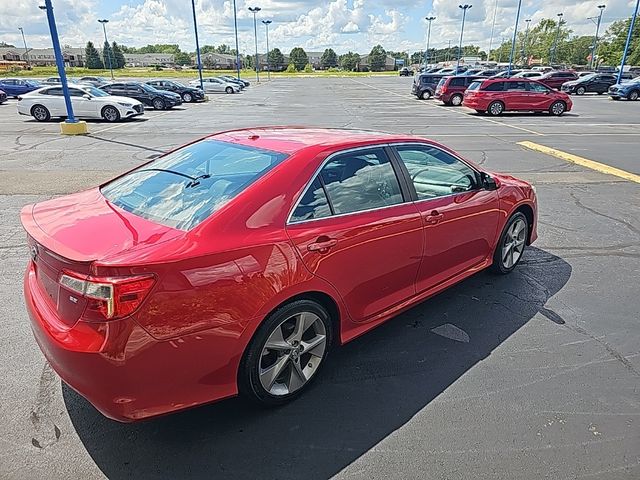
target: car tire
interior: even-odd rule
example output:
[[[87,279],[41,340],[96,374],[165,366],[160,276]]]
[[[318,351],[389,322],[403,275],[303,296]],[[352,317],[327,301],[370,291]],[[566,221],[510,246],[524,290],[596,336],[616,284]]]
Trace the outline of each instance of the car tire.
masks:
[[[232,94],[234,93],[234,89],[231,87],[226,87],[225,92],[228,94]]]
[[[31,109],[31,114],[37,121],[42,122],[46,122],[50,120],[51,116],[49,110],[44,106],[39,104],[35,104]]]
[[[503,230],[493,255],[493,263],[491,267],[492,272],[499,274],[508,274],[517,266],[523,255],[526,245],[529,227],[527,219],[524,214],[520,212],[516,212],[508,221]]]
[[[640,92],[637,90],[633,90],[627,95],[627,99],[631,101],[637,101],[640,96]]]
[[[117,108],[109,105],[102,108],[101,115],[104,120],[111,123],[117,122],[121,119],[120,113]]]
[[[454,106],[458,106],[462,105],[463,100],[463,96],[459,94],[454,94],[451,98],[449,102],[450,105]]]
[[[155,98],[152,102],[153,108],[156,110],[164,110],[166,107],[166,105],[163,99],[159,98]]]
[[[562,101],[555,101],[549,108],[549,113],[555,116],[559,116],[563,115],[566,111],[567,107],[566,103]]]
[[[193,102],[193,98],[192,94],[188,92],[184,92],[182,95],[183,102],[188,103],[189,103]]]
[[[582,87],[578,87],[575,91],[576,95],[578,95],[580,96],[585,94],[586,92],[586,88],[581,86]]]
[[[238,374],[238,384],[240,395],[263,406],[276,406],[289,402],[305,391],[317,376],[318,372],[324,364],[332,342],[332,322],[329,314],[323,306],[313,301],[304,299],[289,303],[281,307],[268,316],[256,331],[242,358]],[[300,324],[306,326],[302,334],[297,334],[297,328]]]
[[[429,100],[431,97],[432,96],[430,91],[428,90],[424,90],[426,91],[421,92],[420,97],[421,100]]]
[[[488,105],[487,112],[490,116],[497,116],[501,115],[504,111],[505,107],[504,103],[500,101],[494,101]]]

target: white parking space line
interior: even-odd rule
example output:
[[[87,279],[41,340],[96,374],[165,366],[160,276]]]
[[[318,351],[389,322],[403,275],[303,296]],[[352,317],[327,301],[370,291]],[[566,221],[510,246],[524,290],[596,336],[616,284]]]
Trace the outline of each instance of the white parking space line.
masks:
[[[518,130],[537,136],[545,136],[545,134],[532,130],[518,126],[508,124],[484,117],[476,116],[471,116],[466,112],[439,105],[435,105],[424,101],[419,104],[426,107],[440,108],[449,112],[465,116],[465,118],[471,118]],[[400,97],[406,100],[407,98],[405,94],[401,94],[396,92],[359,81],[351,78],[353,82],[381,91]]]
[[[123,127],[129,125],[135,125],[135,123],[125,122],[91,132],[90,130],[89,134],[98,134],[107,131]],[[154,115],[147,116],[141,118],[145,118],[151,120],[158,117],[172,113],[171,109]]]

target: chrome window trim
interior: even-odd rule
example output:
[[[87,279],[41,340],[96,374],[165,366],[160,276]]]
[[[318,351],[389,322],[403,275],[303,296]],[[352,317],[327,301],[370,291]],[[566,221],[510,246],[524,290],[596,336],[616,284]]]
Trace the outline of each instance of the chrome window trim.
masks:
[[[289,212],[285,226],[294,225],[360,214],[375,211],[388,209],[409,203],[417,204],[428,201],[459,195],[466,192],[458,192],[450,194],[438,196],[427,199],[405,200],[397,204],[340,214],[335,214],[319,218],[296,221],[291,220],[293,213],[297,208],[313,182],[325,165],[331,161],[336,156],[353,152],[370,149],[403,146],[420,146],[434,148],[450,155],[465,165],[478,175],[483,173],[475,168],[459,156],[441,148],[434,144],[422,140],[414,142],[392,142],[361,147],[357,147],[333,153],[327,157],[315,171],[306,185],[293,207]],[[400,180],[395,174],[401,189]],[[478,191],[483,189],[481,188],[470,191]]]

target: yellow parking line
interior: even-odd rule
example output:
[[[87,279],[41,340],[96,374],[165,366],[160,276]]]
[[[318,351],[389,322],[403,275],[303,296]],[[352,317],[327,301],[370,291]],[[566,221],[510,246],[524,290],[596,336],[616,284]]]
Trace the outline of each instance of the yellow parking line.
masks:
[[[591,160],[575,155],[529,141],[520,141],[518,144],[531,150],[540,152],[599,172],[628,180],[636,183],[640,183],[640,176],[602,163]]]

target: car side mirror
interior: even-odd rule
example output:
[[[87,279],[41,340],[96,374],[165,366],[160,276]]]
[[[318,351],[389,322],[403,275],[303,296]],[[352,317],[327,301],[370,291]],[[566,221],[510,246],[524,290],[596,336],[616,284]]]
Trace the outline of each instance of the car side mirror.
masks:
[[[82,97],[88,100],[91,100],[92,96],[91,98],[91,95],[87,94],[83,94]]]
[[[498,186],[496,181],[493,177],[486,173],[482,173],[482,185],[484,189],[492,191],[498,189]]]

